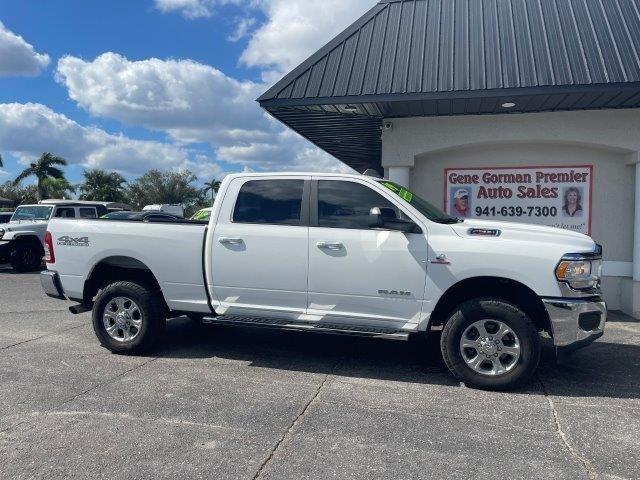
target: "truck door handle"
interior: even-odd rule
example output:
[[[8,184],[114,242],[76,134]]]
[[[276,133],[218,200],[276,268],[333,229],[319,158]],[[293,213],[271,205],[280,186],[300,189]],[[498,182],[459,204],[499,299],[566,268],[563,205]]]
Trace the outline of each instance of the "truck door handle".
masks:
[[[243,240],[240,238],[220,237],[219,239],[219,243],[229,245],[239,245],[243,243]]]
[[[321,249],[338,250],[342,249],[343,248],[343,244],[339,242],[325,242],[321,241],[317,243],[317,247]]]

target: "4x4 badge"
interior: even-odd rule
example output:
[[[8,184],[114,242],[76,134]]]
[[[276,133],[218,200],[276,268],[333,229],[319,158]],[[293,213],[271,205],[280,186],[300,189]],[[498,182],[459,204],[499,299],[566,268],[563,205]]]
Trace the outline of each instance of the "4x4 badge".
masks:
[[[77,246],[84,247],[89,246],[89,241],[88,237],[80,237],[76,238],[67,236],[62,236],[57,239],[57,245],[64,246]]]

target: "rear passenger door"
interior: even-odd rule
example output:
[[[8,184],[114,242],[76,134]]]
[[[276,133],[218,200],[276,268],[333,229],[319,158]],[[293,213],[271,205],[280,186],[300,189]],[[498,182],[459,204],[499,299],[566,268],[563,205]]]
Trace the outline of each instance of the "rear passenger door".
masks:
[[[220,313],[237,314],[258,314],[262,316],[271,312],[273,317],[296,318],[305,313],[307,300],[308,246],[308,224],[310,176],[249,177],[233,179],[225,193],[213,235],[212,254],[212,276],[214,293],[220,305],[216,310]]]

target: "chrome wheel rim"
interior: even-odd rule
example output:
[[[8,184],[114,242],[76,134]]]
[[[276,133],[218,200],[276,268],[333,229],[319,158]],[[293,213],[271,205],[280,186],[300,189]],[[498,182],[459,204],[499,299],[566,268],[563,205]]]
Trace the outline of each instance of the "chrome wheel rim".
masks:
[[[490,319],[475,321],[465,329],[460,340],[460,352],[466,364],[477,373],[487,376],[499,376],[510,372],[516,365],[521,355],[521,345],[518,337],[508,325],[501,321]]]
[[[103,321],[104,327],[108,335],[115,340],[122,343],[126,343],[132,341],[139,335],[143,321],[141,310],[133,300],[127,297],[116,297],[108,301],[103,314]]]

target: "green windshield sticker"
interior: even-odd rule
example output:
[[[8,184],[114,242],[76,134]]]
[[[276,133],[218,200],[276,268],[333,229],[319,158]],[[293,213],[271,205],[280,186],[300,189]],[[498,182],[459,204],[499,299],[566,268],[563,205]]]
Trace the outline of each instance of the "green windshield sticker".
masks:
[[[401,188],[391,183],[382,182],[380,183],[388,189],[395,193],[406,201],[411,202],[413,198],[413,194],[406,189],[405,188]]]
[[[413,194],[407,190],[403,188],[404,189],[401,189],[399,193],[398,193],[400,197],[407,201],[407,202],[411,202],[413,198]]]
[[[208,220],[210,214],[211,213],[205,210],[200,210],[193,215],[191,219],[194,220]]]

